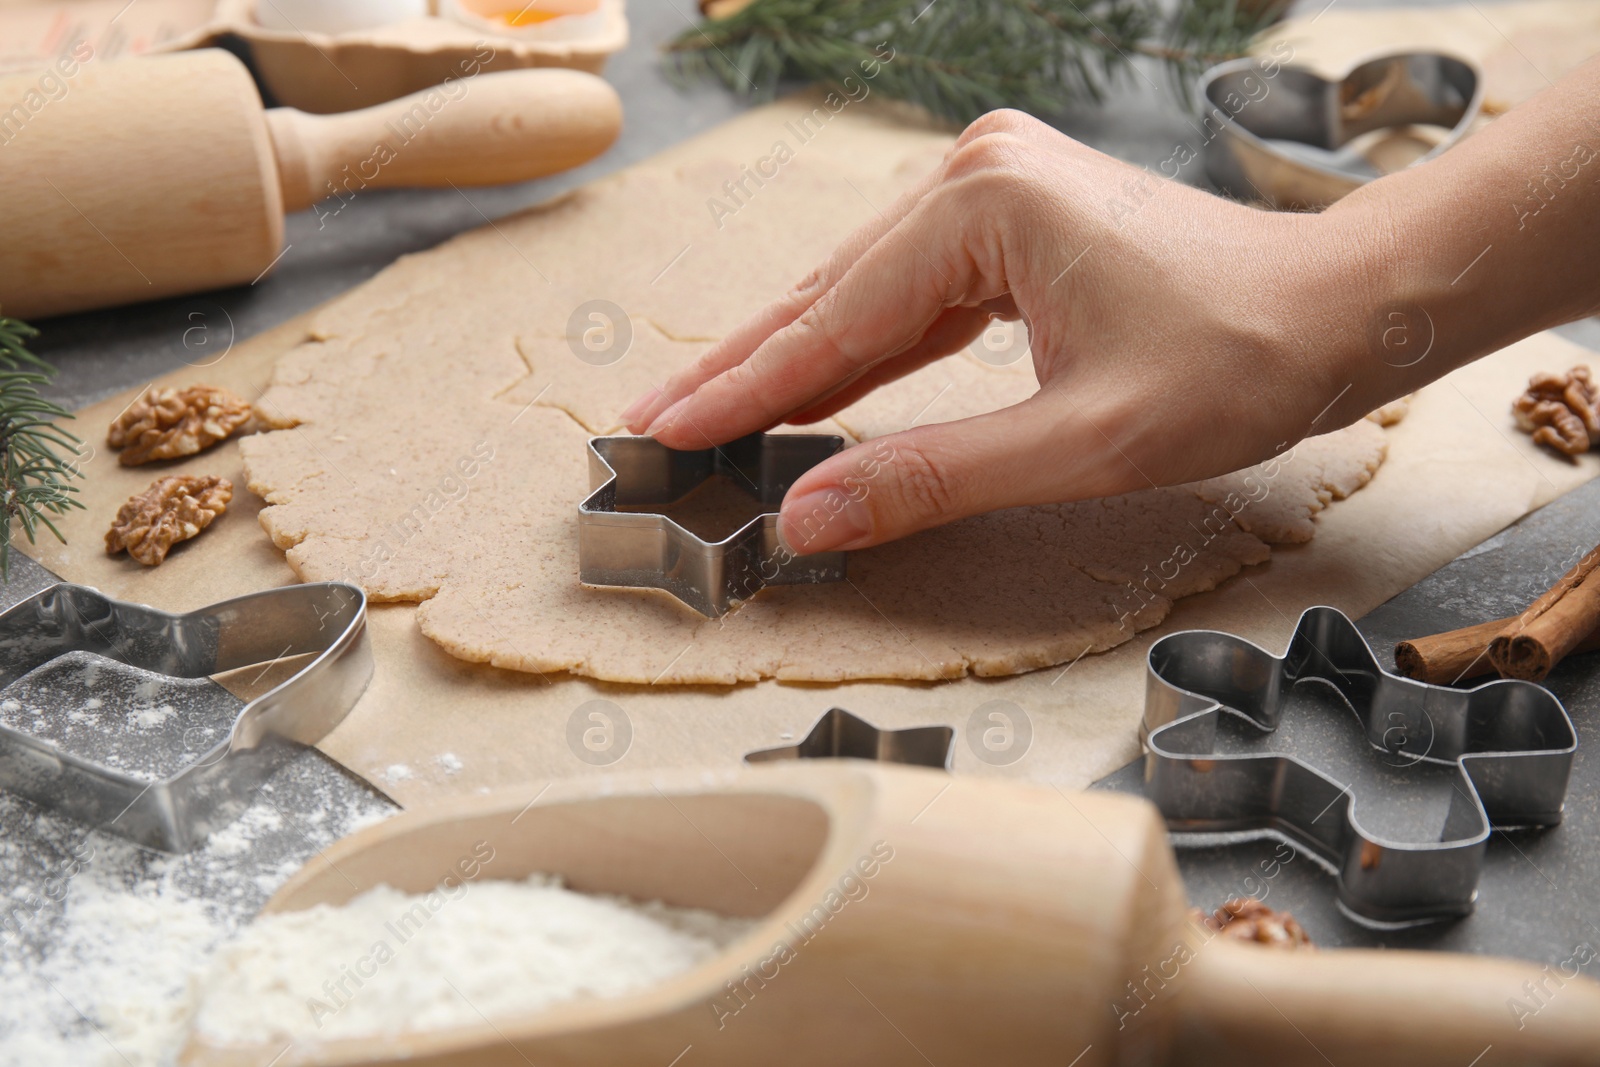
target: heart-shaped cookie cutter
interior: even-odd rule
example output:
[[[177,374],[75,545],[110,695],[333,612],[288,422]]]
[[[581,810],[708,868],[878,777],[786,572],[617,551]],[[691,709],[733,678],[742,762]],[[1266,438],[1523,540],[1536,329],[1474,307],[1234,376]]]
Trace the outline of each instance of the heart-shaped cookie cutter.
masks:
[[[1339,610],[1321,605],[1306,609],[1282,658],[1238,637],[1215,631],[1184,631],[1158,639],[1148,653],[1144,728],[1147,732],[1145,790],[1174,833],[1233,833],[1284,837],[1326,865],[1338,879],[1340,905],[1350,915],[1369,924],[1407,924],[1459,916],[1471,912],[1490,830],[1559,824],[1578,738],[1561,701],[1540,685],[1500,679],[1467,691],[1432,685],[1384,671],[1355,625]],[[1318,680],[1334,688],[1354,711],[1373,750],[1403,755],[1398,769],[1424,762],[1455,767],[1460,777],[1437,840],[1397,841],[1365,830],[1347,787],[1297,757],[1281,752],[1217,753],[1219,716],[1236,715],[1265,735],[1277,729],[1295,683]],[[1393,747],[1390,739],[1427,741],[1420,753]]]
[[[748,598],[767,585],[809,584],[844,580],[846,553],[824,552],[800,555],[786,549],[778,537],[778,508],[791,485],[803,474],[844,447],[837,435],[756,433],[708,450],[673,450],[646,436],[599,436],[588,441],[592,494],[579,505],[579,579],[587,585],[662,589],[709,618],[726,614],[734,602]],[[658,511],[718,474],[728,477],[757,500],[764,510],[723,539],[709,542]]]
[[[1466,134],[1481,112],[1484,92],[1480,71],[1467,60],[1444,54],[1409,52],[1376,57],[1360,63],[1340,80],[1329,80],[1314,71],[1252,56],[1211,67],[1199,80],[1200,95],[1208,106],[1203,116],[1206,173],[1220,189],[1243,200],[1264,200],[1274,207],[1297,210],[1323,208],[1387,171],[1370,160],[1369,136],[1387,130],[1429,146],[1423,153],[1406,152],[1405,165],[1432,159]],[[1438,139],[1415,127],[1444,127],[1449,131]]]
[[[199,846],[210,833],[234,820],[252,799],[257,787],[302,746],[317,743],[343,720],[371,679],[373,664],[366,631],[366,596],[358,586],[335,582],[288,586],[235,598],[180,615],[110,598],[89,587],[65,583],[46,589],[0,614],[0,694],[31,672],[68,653],[84,652],[175,679],[202,679],[257,665],[271,665],[312,656],[293,676],[244,704],[227,737],[171,776],[150,778],[92,760],[23,730],[0,723],[0,785],[42,805],[153,848],[182,853]]]

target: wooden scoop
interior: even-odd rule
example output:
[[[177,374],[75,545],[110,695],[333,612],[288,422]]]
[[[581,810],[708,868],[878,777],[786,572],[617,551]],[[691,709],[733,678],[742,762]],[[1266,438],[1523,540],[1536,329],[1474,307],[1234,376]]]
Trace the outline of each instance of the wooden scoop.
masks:
[[[223,1047],[194,1035],[181,1061],[190,1065],[340,1064],[477,1065],[754,1065],[956,1065],[1269,1064],[1275,1067],[1488,1067],[1507,1064],[1593,1064],[1600,1045],[1600,984],[1511,960],[1403,951],[1283,951],[1229,940],[1188,923],[1182,887],[1160,817],[1137,797],[1060,790],[905,768],[841,762],[628,782],[589,779],[553,786],[530,807],[536,789],[506,791],[415,810],[349,836],[309,863],[267,903],[267,913],[341,903],[380,883],[424,893],[492,849],[477,878],[519,879],[532,872],[558,872],[577,890],[622,894],[766,920],[725,954],[646,992],[448,1030],[377,1038]],[[1525,982],[1548,991],[1520,1029],[1507,1000],[1530,1002]]]
[[[585,73],[556,69],[469,74],[390,103],[339,115],[313,116],[289,109],[265,110],[246,67],[226,51],[212,49],[113,61],[89,60],[65,78],[51,76],[47,94],[37,73],[0,76],[0,212],[7,234],[0,248],[0,313],[30,318],[252,282],[273,266],[283,249],[283,214],[332,196],[346,202],[370,189],[404,186],[482,185],[527,180],[575,166],[603,152],[620,129],[620,102],[608,83]]]

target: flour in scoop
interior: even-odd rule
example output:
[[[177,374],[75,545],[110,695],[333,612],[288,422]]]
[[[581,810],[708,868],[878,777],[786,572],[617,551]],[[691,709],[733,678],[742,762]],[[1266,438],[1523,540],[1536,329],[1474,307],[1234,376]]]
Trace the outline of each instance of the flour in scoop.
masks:
[[[410,895],[382,885],[339,907],[321,905],[302,911],[263,915],[215,956],[194,1026],[215,1044],[284,1041],[313,1042],[469,1025],[536,1012],[572,1000],[621,996],[663,982],[709,959],[750,930],[756,920],[567,890],[554,876],[534,875],[525,881],[451,879],[430,894]]]

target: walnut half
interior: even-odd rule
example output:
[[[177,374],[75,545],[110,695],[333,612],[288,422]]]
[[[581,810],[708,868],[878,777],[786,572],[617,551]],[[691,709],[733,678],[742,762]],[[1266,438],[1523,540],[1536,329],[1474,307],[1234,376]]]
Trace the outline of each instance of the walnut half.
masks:
[[[1195,908],[1191,914],[1194,919],[1226,937],[1286,949],[1309,948],[1313,946],[1308,934],[1290,914],[1270,908],[1257,898],[1247,897],[1230,899],[1209,916],[1204,916]]]
[[[119,462],[125,466],[192,455],[226,438],[246,422],[252,414],[249,403],[222,387],[196,385],[181,390],[173,388],[151,388],[126,409],[109,427],[107,441],[111,447],[123,450]]]
[[[234,491],[230,480],[214,476],[169,476],[157,480],[145,491],[129,499],[119,510],[106,537],[107,553],[113,555],[123,550],[140,563],[152,566],[161,564],[174,544],[195,537],[225,511]]]
[[[1512,402],[1512,410],[1519,428],[1530,434],[1535,442],[1568,456],[1575,456],[1587,451],[1600,440],[1600,412],[1596,409],[1600,400],[1600,389],[1593,381],[1588,366],[1578,365],[1565,374],[1542,373],[1531,377],[1526,393]]]

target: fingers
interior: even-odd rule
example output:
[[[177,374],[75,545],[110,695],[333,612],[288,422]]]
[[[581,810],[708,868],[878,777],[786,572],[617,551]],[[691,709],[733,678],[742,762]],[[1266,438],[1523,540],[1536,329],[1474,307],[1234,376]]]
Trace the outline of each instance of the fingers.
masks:
[[[1063,138],[1037,120],[1015,111],[1000,110],[986,114],[969,125],[939,165],[884,212],[859,229],[815,272],[791,293],[767,306],[704,354],[695,364],[673,376],[668,382],[638,398],[621,416],[621,421],[634,433],[652,433],[665,442],[687,435],[684,441],[704,443],[706,435],[680,426],[662,438],[661,430],[675,421],[662,417],[701,387],[739,369],[779,333],[804,324],[804,316],[832,293],[841,280],[858,267],[861,259],[904,230],[906,221],[938,193],[947,191],[953,176],[993,162],[996,151],[977,151],[984,142],[999,139],[1015,144],[1051,146]],[[856,367],[824,388],[813,390],[813,397],[820,396],[865,368]],[[963,205],[955,204],[953,215],[959,219]],[[675,447],[694,447],[694,443],[681,443]],[[1003,285],[989,296],[1001,295]],[[906,341],[914,340],[910,330]]]
[[[990,313],[980,308],[960,307],[946,310],[921,338],[904,351],[864,371],[800,410],[789,414],[782,421],[795,424],[815,422],[834,415],[884,385],[909,375],[968,346],[986,326]]]
[[[832,391],[837,385],[917,341],[950,305],[983,300],[1003,290],[1003,279],[982,278],[967,245],[970,239],[982,247],[992,244],[982,231],[986,223],[970,205],[950,205],[942,190],[927,197],[851,266],[838,283],[792,323],[772,335],[747,359],[704,384],[663,411],[645,430],[672,448],[704,448],[769,426]]]
[[[960,518],[996,509],[1126,491],[1144,484],[1133,469],[1111,456],[1086,421],[1042,393],[1016,406],[973,418],[916,428],[866,442],[821,463],[794,484],[781,507],[779,530],[786,544],[799,553],[865,548]]]
[[[621,420],[633,433],[643,432],[665,409],[719,375],[745,361],[772,334],[794,322],[839,280],[849,269],[939,183],[943,174],[941,166],[899,197],[887,211],[879,213],[851,234],[830,256],[827,261],[790,292],[762,309],[702,355],[696,362],[671,377],[663,387],[647,392],[622,413]]]

